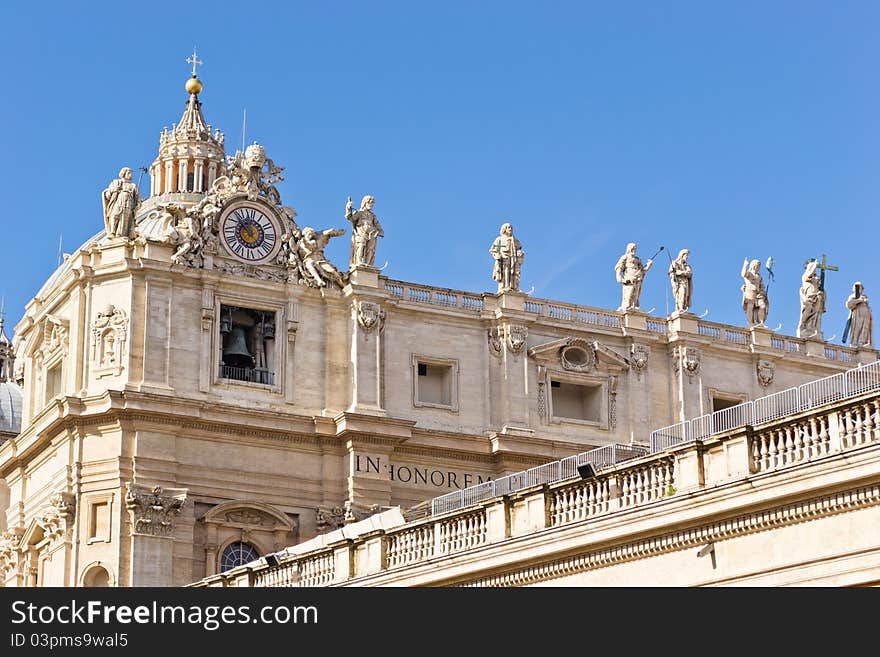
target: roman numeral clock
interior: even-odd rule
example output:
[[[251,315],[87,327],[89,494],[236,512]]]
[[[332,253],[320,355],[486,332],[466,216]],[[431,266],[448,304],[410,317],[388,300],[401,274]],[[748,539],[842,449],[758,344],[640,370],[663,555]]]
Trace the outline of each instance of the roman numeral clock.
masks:
[[[252,265],[265,263],[274,258],[280,245],[280,222],[274,211],[264,204],[253,201],[239,201],[224,209],[220,219],[220,241],[229,254]]]

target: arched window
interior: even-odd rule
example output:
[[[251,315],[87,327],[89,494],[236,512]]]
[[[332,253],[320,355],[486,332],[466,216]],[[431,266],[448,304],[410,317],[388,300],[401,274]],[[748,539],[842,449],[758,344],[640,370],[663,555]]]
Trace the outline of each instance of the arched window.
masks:
[[[220,570],[223,572],[244,564],[259,558],[259,554],[255,547],[248,543],[242,542],[235,542],[228,545],[223,551],[221,558]]]
[[[110,577],[108,571],[101,566],[97,565],[88,570],[83,579],[83,587],[110,587]]]

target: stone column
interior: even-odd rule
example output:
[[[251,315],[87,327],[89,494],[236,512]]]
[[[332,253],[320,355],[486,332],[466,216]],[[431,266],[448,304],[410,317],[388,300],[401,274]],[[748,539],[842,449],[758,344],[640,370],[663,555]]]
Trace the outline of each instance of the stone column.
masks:
[[[352,298],[352,325],[351,360],[353,384],[350,411],[384,414],[381,397],[381,370],[383,338],[382,340],[385,312],[380,305],[374,301],[357,298]]]
[[[174,191],[173,168],[173,162],[174,161],[170,160],[165,163],[164,189],[164,193],[169,193]]]
[[[43,530],[43,539],[49,542],[43,549],[50,566],[44,571],[45,581],[40,582],[40,586],[68,586],[73,585],[72,541],[75,512],[75,496],[69,493],[57,493],[49,499],[49,505],[38,514],[36,521]]]
[[[196,159],[194,165],[194,188],[190,191],[195,191],[199,192],[204,191],[203,183],[204,173],[204,160],[200,159]]]
[[[216,177],[217,170],[217,166],[216,162],[210,162],[208,168],[208,178],[207,182],[206,191],[210,189],[213,184]]]
[[[530,432],[529,407],[528,367],[527,346],[528,329],[525,323],[528,317],[523,310],[525,295],[520,292],[506,292],[499,295],[495,313],[498,320],[496,338],[500,341],[499,366],[498,376],[491,376],[494,389],[497,383],[498,397],[491,402],[498,407],[493,410],[493,415],[499,418],[501,426],[501,433],[509,433],[511,429],[515,433]]]
[[[129,586],[173,586],[173,544],[174,522],[186,501],[188,489],[180,488],[147,487],[126,482],[125,504],[130,516],[131,548],[131,570]]]
[[[178,162],[178,191],[183,192],[190,191],[187,186],[188,164],[188,159],[180,159]]]

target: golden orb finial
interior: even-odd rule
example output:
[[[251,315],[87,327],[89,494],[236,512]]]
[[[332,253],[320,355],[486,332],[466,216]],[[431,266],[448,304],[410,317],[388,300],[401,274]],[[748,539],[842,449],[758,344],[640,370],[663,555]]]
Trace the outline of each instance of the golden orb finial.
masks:
[[[200,80],[194,75],[186,82],[185,87],[186,91],[191,94],[199,94],[202,90],[203,86]]]

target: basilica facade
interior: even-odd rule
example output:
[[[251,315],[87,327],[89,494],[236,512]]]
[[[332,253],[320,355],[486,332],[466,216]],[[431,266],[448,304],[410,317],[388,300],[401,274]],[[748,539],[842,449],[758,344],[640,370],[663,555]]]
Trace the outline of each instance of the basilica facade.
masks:
[[[518,289],[524,250],[509,223],[487,238],[486,278],[499,284],[493,292],[460,291],[391,279],[374,266],[383,231],[371,193],[319,227],[307,226],[278,189],[284,172],[258,143],[227,157],[223,134],[206,123],[200,99],[202,84],[195,75],[185,84],[189,97],[181,121],[162,132],[145,199],[125,166],[100,194],[105,227],[64,260],[28,304],[10,342],[0,330],[0,583],[7,586],[177,586],[212,576],[393,507],[416,509],[434,498],[601,446],[646,447],[651,432],[877,360],[870,342],[855,347],[831,346],[818,335],[795,337],[774,333],[758,318],[742,328],[703,321],[688,311],[689,291],[676,292],[678,310],[668,317],[651,316],[638,308],[639,281],[647,267],[629,250],[617,268],[625,302],[616,311],[535,298]],[[349,263],[334,265],[323,253],[330,239],[351,240]],[[681,253],[678,277],[691,274]]]

